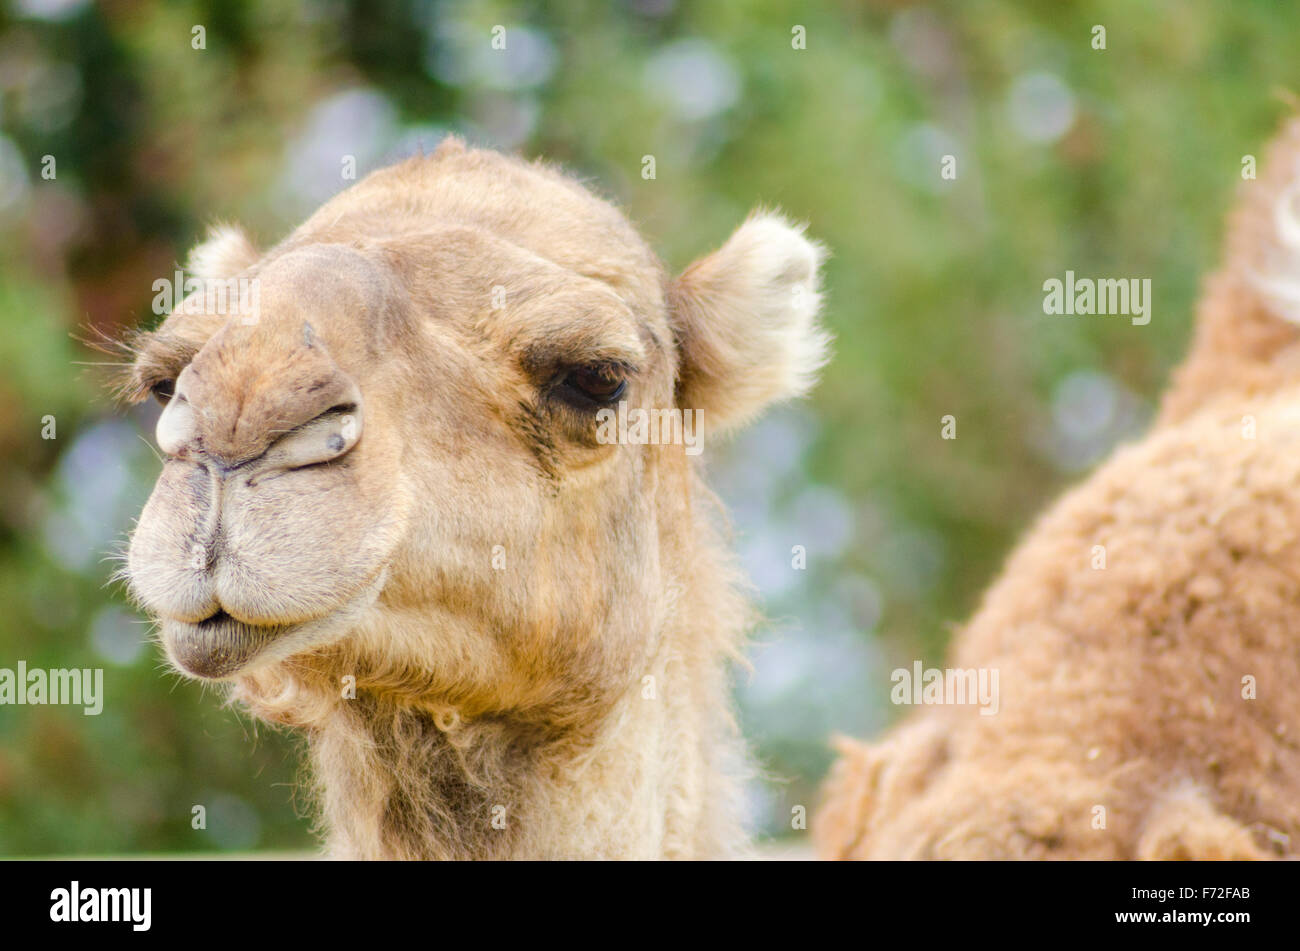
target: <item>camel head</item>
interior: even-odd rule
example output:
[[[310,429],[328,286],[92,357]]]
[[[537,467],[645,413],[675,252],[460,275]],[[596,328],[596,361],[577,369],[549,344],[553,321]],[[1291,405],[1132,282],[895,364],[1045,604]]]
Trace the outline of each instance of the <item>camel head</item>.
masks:
[[[161,400],[156,440],[166,461],[130,541],[127,574],[133,595],[156,621],[167,657],[182,674],[214,681],[286,674],[336,685],[340,676],[438,708],[472,713],[589,698],[629,680],[691,571],[694,458],[685,444],[601,437],[601,410],[675,409],[695,412],[695,445],[748,420],[770,402],[803,393],[823,359],[826,340],[815,324],[820,249],[776,214],[752,215],[723,246],[671,280],[621,213],[560,173],[450,141],[436,152],[377,172],[335,197],[278,246],[263,254],[236,228],[218,228],[190,257],[190,272],[200,283],[157,329],[138,338],[129,387],[133,398]]]

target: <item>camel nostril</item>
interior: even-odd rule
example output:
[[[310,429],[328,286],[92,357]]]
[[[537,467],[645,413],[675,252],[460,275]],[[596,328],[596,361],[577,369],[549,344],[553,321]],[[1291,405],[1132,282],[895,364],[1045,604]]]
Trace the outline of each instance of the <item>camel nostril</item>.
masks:
[[[281,437],[267,452],[264,463],[258,465],[258,469],[296,469],[333,461],[348,453],[358,442],[362,428],[362,409],[359,399],[336,405]]]

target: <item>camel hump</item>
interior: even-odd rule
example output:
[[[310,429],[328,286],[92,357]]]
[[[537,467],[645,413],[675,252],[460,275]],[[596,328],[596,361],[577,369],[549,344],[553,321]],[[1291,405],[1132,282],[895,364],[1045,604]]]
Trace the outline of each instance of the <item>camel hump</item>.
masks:
[[[1176,423],[1224,392],[1271,391],[1300,379],[1300,116],[1288,117],[1267,149],[1256,176],[1254,155],[1244,155],[1239,195],[1229,221],[1219,269],[1208,279],[1198,310],[1194,342],[1187,360],[1175,373],[1172,386],[1163,401],[1159,423]]]

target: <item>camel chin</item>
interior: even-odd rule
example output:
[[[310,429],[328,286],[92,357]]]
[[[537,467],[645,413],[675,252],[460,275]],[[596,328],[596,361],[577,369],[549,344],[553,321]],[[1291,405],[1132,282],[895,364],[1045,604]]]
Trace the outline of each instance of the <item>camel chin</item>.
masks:
[[[261,653],[283,635],[299,629],[299,624],[285,627],[253,625],[237,620],[222,610],[198,623],[166,619],[160,625],[164,645],[169,658],[177,668],[196,678],[218,680],[237,673],[246,668]]]

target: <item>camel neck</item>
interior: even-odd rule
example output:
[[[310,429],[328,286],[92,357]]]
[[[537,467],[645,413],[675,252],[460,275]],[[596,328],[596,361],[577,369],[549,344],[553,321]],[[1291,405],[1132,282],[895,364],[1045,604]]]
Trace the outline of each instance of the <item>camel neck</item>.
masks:
[[[698,705],[704,694],[687,685],[682,697],[664,698],[659,677],[639,683],[593,722],[563,729],[502,715],[452,723],[428,711],[399,708],[363,697],[343,703],[310,734],[311,754],[333,855],[344,858],[443,859],[516,859],[714,857],[738,854],[745,839],[736,818],[734,780],[727,768],[741,763],[739,744],[729,723],[702,721]]]

